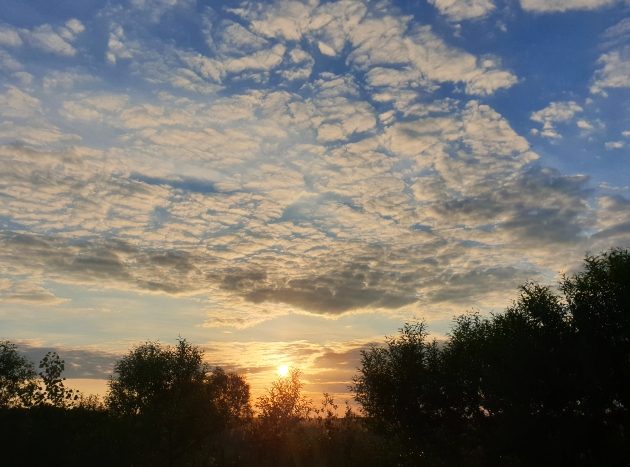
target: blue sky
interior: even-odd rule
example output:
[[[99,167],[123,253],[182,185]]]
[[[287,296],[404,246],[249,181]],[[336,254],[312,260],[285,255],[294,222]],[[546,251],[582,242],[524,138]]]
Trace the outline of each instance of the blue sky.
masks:
[[[414,317],[425,318],[436,337],[447,332],[453,315],[471,310],[496,311],[506,307],[526,280],[552,283],[578,266],[585,253],[630,245],[630,2],[619,0],[502,0],[202,2],[193,0],[63,1],[0,1],[0,337],[16,340],[33,355],[54,347],[71,360],[70,377],[103,382],[114,359],[134,343],[152,338],[171,343],[179,334],[206,348],[210,362],[243,371],[258,388],[269,381],[279,363],[303,367],[311,391],[342,392],[356,365],[359,350]]]

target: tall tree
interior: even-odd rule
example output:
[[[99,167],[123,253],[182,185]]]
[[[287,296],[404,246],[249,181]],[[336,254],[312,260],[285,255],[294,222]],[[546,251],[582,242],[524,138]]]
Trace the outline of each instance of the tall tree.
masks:
[[[17,347],[14,343],[7,341],[0,341],[0,408],[9,408],[23,406],[31,406],[36,402],[37,398],[38,385],[36,381],[36,373],[32,363],[18,353]]]
[[[115,374],[110,381],[106,403],[111,412],[129,423],[129,451],[139,462],[160,465],[172,465],[184,462],[202,445],[208,445],[212,437],[219,433],[238,417],[243,417],[250,413],[249,387],[240,376],[217,369],[210,373],[209,368],[203,361],[203,351],[181,338],[174,347],[154,342],[147,342],[136,347],[115,364],[114,370]]]

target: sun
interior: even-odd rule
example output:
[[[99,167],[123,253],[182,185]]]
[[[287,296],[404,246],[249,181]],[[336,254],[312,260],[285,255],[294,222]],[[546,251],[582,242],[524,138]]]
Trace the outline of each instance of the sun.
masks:
[[[277,372],[280,377],[284,377],[288,376],[289,372],[289,366],[285,364],[286,365],[282,365],[278,366],[277,371]]]

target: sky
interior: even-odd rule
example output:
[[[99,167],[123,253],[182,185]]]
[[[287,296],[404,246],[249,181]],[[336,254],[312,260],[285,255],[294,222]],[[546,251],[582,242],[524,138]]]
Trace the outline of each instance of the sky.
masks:
[[[424,318],[433,337],[445,336],[457,314],[501,312],[518,296],[518,286],[530,280],[552,285],[579,266],[585,255],[630,245],[630,0],[209,1],[195,0],[0,0],[0,339],[10,339],[35,360],[52,348],[65,359],[68,380],[89,392],[103,392],[114,362],[133,345],[150,340],[172,345],[180,336],[205,349],[208,363],[243,373],[259,394],[284,364],[302,369],[309,393],[344,393],[359,363],[360,350],[393,334],[406,321]]]

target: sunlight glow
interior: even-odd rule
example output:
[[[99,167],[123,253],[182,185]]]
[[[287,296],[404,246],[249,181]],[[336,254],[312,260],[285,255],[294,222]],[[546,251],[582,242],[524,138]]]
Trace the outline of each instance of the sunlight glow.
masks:
[[[289,366],[285,364],[286,365],[282,365],[278,366],[277,371],[277,372],[280,377],[284,377],[288,376],[289,372]]]

